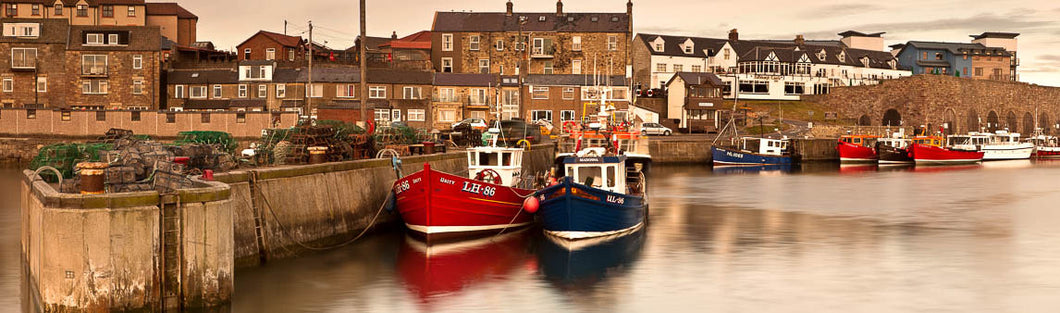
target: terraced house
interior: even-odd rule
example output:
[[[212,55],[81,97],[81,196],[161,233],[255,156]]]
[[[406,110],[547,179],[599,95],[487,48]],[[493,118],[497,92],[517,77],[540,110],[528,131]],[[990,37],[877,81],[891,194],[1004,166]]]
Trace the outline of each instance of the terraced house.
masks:
[[[988,80],[1014,81],[1018,79],[1017,71],[1019,60],[1016,56],[1017,39],[1018,34],[1012,33],[993,33],[989,32],[978,35],[973,35],[974,40],[970,43],[913,41],[892,46],[898,59],[901,63],[909,66],[915,74],[929,74],[955,76],[965,78]]]

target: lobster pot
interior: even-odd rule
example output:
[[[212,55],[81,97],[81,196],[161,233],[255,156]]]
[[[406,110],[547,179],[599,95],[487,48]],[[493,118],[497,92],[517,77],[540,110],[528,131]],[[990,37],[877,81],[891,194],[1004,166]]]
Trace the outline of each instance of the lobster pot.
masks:
[[[326,147],[321,147],[310,147],[306,149],[309,151],[309,164],[321,164],[326,162],[326,155],[328,148]]]
[[[105,191],[105,171],[108,167],[108,163],[98,162],[83,162],[77,164],[77,167],[80,171],[80,193],[84,195],[92,195],[103,194]]]

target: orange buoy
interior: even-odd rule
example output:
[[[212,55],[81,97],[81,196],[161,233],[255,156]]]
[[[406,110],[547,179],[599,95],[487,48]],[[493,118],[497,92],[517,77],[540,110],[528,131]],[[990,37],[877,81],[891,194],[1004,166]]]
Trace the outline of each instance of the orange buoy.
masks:
[[[532,197],[529,197],[524,200],[523,209],[527,212],[532,214],[537,212],[539,208],[539,201],[536,197],[530,196]]]

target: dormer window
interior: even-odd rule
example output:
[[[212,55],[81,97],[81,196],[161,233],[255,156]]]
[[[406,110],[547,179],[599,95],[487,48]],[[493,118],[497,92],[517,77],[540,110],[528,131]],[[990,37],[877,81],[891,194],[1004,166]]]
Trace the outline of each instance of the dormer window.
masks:
[[[619,20],[620,19],[616,16],[613,16],[611,19],[612,22],[618,22]]]
[[[687,54],[692,54],[693,52],[693,46],[689,45],[685,45],[687,46],[684,46],[684,53]]]
[[[88,45],[103,45],[104,43],[104,38],[103,34],[99,33],[88,33],[90,34],[86,34],[85,44]]]
[[[569,16],[567,19],[568,22],[572,22],[574,21],[574,17],[573,16]]]
[[[845,62],[845,52],[840,52],[837,56],[840,62]]]
[[[816,55],[820,62],[825,60],[827,56],[827,52],[826,51],[822,49]]]
[[[539,16],[538,20],[540,21],[538,22],[545,22],[546,20],[546,16]]]
[[[3,23],[3,35],[6,37],[12,37],[35,38],[39,36],[39,23]]]
[[[861,61],[865,67],[870,67],[870,59],[867,57],[863,57],[861,60]]]
[[[61,3],[56,3],[54,6],[54,15],[58,16],[62,16],[63,14],[63,4]]]
[[[656,42],[655,45],[655,50],[659,52],[662,52],[664,49],[663,44],[659,42]]]
[[[889,65],[891,69],[896,69],[896,61],[892,59],[893,60],[888,61],[888,65]]]
[[[591,22],[598,22],[599,18],[595,16],[591,17]]]

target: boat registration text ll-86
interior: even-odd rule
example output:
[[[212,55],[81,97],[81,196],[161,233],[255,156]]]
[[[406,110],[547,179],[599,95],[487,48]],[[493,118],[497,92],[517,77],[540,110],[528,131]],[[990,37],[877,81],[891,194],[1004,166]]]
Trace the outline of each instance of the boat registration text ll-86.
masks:
[[[609,203],[618,204],[624,204],[625,200],[625,198],[618,196],[612,195],[608,195],[605,200]]]
[[[476,183],[464,182],[463,187],[461,191],[484,196],[491,197],[495,196],[496,188],[489,186],[484,186]]]

